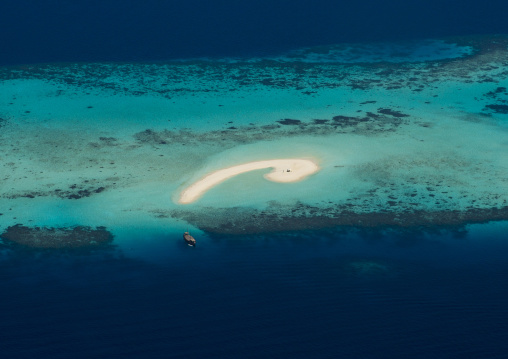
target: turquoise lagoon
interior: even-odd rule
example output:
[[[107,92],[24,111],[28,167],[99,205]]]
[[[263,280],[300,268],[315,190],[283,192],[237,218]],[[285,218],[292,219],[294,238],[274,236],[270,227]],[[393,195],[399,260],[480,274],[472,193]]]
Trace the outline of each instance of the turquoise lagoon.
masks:
[[[29,65],[5,67],[0,70],[0,232],[16,224],[51,227],[104,226],[114,234],[116,245],[128,255],[155,258],[157,253],[171,253],[171,241],[181,241],[181,231],[190,230],[205,243],[212,236],[308,230],[341,226],[408,228],[412,226],[457,226],[471,230],[478,226],[508,229],[508,38],[499,36],[455,39],[399,44],[330,46],[298,50],[280,57],[247,59],[200,59],[159,63],[77,63]],[[176,203],[180,190],[211,171],[250,161],[291,157],[316,159],[322,170],[301,182],[286,184],[267,182],[260,171],[243,174],[214,187],[195,203],[186,206]]]

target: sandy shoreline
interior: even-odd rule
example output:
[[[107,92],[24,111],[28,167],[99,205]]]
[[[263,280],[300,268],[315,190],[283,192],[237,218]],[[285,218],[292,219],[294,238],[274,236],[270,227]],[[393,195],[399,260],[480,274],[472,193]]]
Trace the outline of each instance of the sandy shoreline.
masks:
[[[314,161],[307,159],[276,159],[272,160],[256,161],[230,167],[212,172],[183,190],[180,194],[178,203],[183,204],[188,204],[193,202],[200,198],[206,191],[228,179],[242,173],[267,168],[273,168],[272,172],[268,173],[264,177],[270,181],[286,183],[299,181],[319,170],[319,166]]]

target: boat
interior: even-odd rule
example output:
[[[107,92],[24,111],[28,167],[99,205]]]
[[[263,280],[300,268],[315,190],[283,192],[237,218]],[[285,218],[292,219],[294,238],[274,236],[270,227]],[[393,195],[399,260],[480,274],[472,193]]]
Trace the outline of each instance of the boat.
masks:
[[[189,246],[195,246],[196,242],[195,238],[190,235],[189,232],[184,232],[183,237],[186,242]]]

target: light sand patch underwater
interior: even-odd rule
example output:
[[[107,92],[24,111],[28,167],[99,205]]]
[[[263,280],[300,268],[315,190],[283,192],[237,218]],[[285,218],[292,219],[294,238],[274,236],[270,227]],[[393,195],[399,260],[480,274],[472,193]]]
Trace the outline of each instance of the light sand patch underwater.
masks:
[[[0,68],[0,233],[14,225],[63,228],[75,226],[106,227],[120,243],[130,231],[134,235],[191,229],[220,233],[264,232],[344,225],[361,226],[443,224],[462,225],[466,223],[508,219],[508,39],[504,37],[457,39],[457,45],[475,48],[470,55],[443,61],[360,64],[259,61],[253,63],[199,62],[156,64],[75,64]],[[267,159],[303,159],[318,158],[319,170],[303,181],[282,184],[264,180],[262,166],[277,168],[270,177],[284,174],[286,180],[298,175],[296,164],[258,163]],[[216,170],[234,167],[233,173],[223,172],[212,182],[197,182]],[[183,189],[196,182],[182,197],[186,205],[177,202]],[[295,171],[282,172],[287,166]]]

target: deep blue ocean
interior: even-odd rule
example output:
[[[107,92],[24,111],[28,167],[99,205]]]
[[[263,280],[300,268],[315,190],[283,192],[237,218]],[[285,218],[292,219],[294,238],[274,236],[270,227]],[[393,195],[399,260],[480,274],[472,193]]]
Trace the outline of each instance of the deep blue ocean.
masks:
[[[235,358],[239,357],[256,358],[505,358],[508,347],[508,310],[506,304],[508,296],[508,244],[506,238],[489,234],[475,236],[455,230],[425,235],[419,230],[401,232],[390,230],[362,231],[353,237],[345,229],[281,234],[267,236],[202,238],[198,246],[191,248],[182,241],[168,241],[168,263],[155,263],[127,258],[115,253],[113,249],[93,252],[19,251],[0,261],[1,348],[4,358],[81,358],[100,357],[123,358]]]
[[[490,230],[489,224],[474,228],[422,228],[406,230],[338,228],[312,232],[297,232],[231,237],[218,235],[201,237],[196,248],[187,247],[182,240],[167,239],[167,261],[161,261],[160,247],[156,262],[124,254],[114,247],[92,250],[0,250],[0,358],[459,358],[508,358],[508,238],[504,230]],[[2,0],[0,4],[0,65],[53,62],[130,61],[158,61],[196,57],[249,56],[280,53],[298,47],[325,44],[388,41],[466,35],[508,33],[507,1],[393,0],[389,1],[275,0],[240,1],[222,0],[155,1],[111,0],[68,1]]]
[[[213,1],[201,0],[176,1],[146,0],[88,0],[74,1],[52,0],[1,0],[0,22],[2,29],[0,36],[0,64],[9,64],[78,61],[147,61],[194,57],[255,56],[262,54],[275,54],[303,46],[326,45],[345,42],[349,43],[438,38],[451,36],[504,33],[508,32],[506,16],[508,5],[504,0],[479,1],[435,0],[346,1],[326,0],[268,0],[246,1],[220,0]]]

